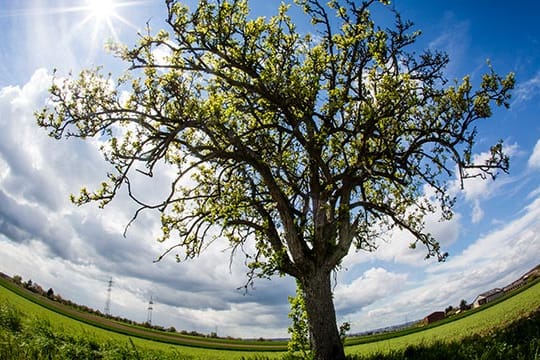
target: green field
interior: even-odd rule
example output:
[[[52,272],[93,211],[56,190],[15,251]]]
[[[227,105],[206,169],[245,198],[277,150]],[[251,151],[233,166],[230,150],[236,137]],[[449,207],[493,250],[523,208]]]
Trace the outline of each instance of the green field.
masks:
[[[106,342],[115,342],[145,350],[174,354],[174,358],[205,359],[228,359],[253,358],[260,355],[270,359],[282,357],[283,353],[269,350],[283,349],[284,343],[227,340],[223,339],[211,339],[159,332],[118,323],[76,311],[34,294],[1,280],[0,285],[0,304],[8,303],[19,309],[28,319],[36,317],[47,320],[55,330],[76,337],[91,339],[99,343]],[[458,340],[474,334],[486,335],[495,329],[504,327],[516,320],[526,316],[533,311],[540,308],[540,282],[492,306],[485,307],[479,311],[469,312],[470,315],[413,333],[396,337],[399,333],[392,333],[369,337],[352,338],[347,341],[350,345],[346,347],[346,354],[365,355],[376,353],[385,353],[401,350],[412,344],[423,344],[428,345],[438,341],[446,342]],[[246,349],[252,351],[226,350],[224,349]],[[176,345],[172,343],[181,343],[190,345]]]
[[[540,308],[540,282],[536,282],[536,284],[508,298],[502,299],[494,305],[481,308],[467,316],[424,330],[407,335],[369,343],[346,347],[347,354],[362,354],[385,353],[391,351],[403,349],[412,344],[424,344],[428,345],[440,341],[444,342],[451,341],[456,341],[475,334],[482,335],[486,335],[497,329],[503,328],[517,319],[524,317],[536,310]]]
[[[28,300],[47,309],[71,319],[75,319],[84,323],[117,333],[169,343],[175,345],[185,345],[193,347],[197,347],[210,348],[218,350],[239,350],[262,351],[282,351],[286,349],[286,342],[264,341],[211,338],[159,331],[147,328],[107,319],[103,317],[77,310],[34,293],[18,286],[7,280],[0,278],[0,285],[6,288]]]
[[[254,355],[254,351],[244,351],[220,350],[202,347],[205,344],[210,347],[212,343],[205,342],[199,346],[187,346],[175,345],[161,341],[153,341],[148,339],[153,338],[159,339],[155,332],[144,329],[145,333],[143,338],[136,336],[127,336],[119,332],[103,329],[102,327],[94,326],[50,310],[24,297],[17,294],[3,286],[0,286],[0,303],[10,303],[19,309],[28,317],[35,317],[48,320],[51,324],[53,328],[61,332],[68,333],[73,336],[78,336],[88,338],[98,342],[105,342],[112,341],[129,344],[132,342],[137,348],[158,351],[173,351],[182,358],[183,357],[191,359],[212,359],[221,360],[238,359],[244,357],[250,357]],[[282,354],[264,351],[266,357],[273,358],[279,358]],[[0,285],[6,285],[3,281]],[[30,296],[35,294],[24,294]]]

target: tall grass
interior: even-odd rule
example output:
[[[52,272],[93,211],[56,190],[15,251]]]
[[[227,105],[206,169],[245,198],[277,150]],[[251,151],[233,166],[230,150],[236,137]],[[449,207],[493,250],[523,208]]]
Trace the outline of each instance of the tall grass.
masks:
[[[90,335],[84,336],[78,334],[74,336],[67,331],[51,326],[49,320],[37,317],[25,317],[16,307],[7,302],[0,305],[0,360],[92,360],[96,359],[111,360],[132,359],[136,360],[163,359],[191,359],[191,357],[179,354],[173,350],[168,351],[144,350],[138,349],[130,338],[127,342],[111,341],[100,341],[93,339]]]

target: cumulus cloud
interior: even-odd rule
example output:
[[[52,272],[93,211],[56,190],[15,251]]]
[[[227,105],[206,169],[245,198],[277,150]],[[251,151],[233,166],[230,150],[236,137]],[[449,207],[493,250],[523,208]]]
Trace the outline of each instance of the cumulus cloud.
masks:
[[[540,191],[528,192],[528,204],[496,226],[492,226],[484,235],[461,242],[457,249],[468,243],[463,249],[453,252],[446,262],[425,261],[406,248],[407,241],[393,241],[386,244],[373,254],[355,254],[357,262],[350,261],[347,266],[349,274],[345,273],[343,277],[351,277],[350,284],[342,288],[338,284],[336,294],[344,294],[344,299],[354,298],[355,290],[359,299],[356,303],[344,301],[340,306],[346,311],[341,312],[343,319],[352,323],[353,332],[393,325],[422,318],[433,311],[442,310],[450,305],[457,306],[462,298],[471,303],[479,293],[495,287],[502,287],[519,277],[527,270],[537,265],[540,246]],[[376,269],[380,280],[376,281],[377,276],[364,273],[355,280],[356,272],[370,263],[379,264]],[[453,224],[451,234],[467,237],[471,235],[459,231],[459,221]],[[361,292],[361,287],[379,295],[371,298]],[[373,279],[379,288],[370,288],[368,279]],[[336,295],[336,303],[342,301]],[[351,284],[359,284],[355,288]]]
[[[475,291],[488,290],[492,287],[502,286],[519,276],[524,269],[531,268],[539,263],[537,256],[540,252],[540,207],[540,198],[537,198],[524,208],[524,213],[520,216],[480,238],[462,251],[462,253],[453,257],[446,263],[430,267],[427,272],[433,275],[425,279],[436,288],[448,287],[447,293],[467,293],[468,297],[476,295]]]
[[[349,284],[338,285],[335,290],[336,310],[342,315],[346,315],[357,311],[388,295],[395,293],[402,287],[407,278],[407,274],[392,273],[383,268],[378,267],[369,269],[361,276],[357,278]]]
[[[463,271],[472,272],[477,271],[477,269],[485,269],[487,265],[493,264],[500,269],[512,268],[519,264],[532,264],[538,260],[536,255],[540,253],[540,244],[537,233],[540,235],[540,197],[538,197],[525,207],[523,215],[513,220],[508,222],[500,228],[482,237],[465,249],[461,254],[442,266],[441,269],[446,271],[451,270],[459,273]],[[489,275],[489,270],[484,275],[488,277],[486,280],[493,280],[497,275]],[[470,263],[478,265],[473,268],[470,267]]]
[[[479,175],[481,174],[480,170],[473,169],[471,170],[467,170],[467,174],[470,178],[464,179],[464,185],[463,192],[467,201],[473,202],[477,199],[484,199],[490,197],[498,189],[506,183],[509,179],[504,179],[504,176],[499,176],[495,182],[488,174],[485,178]],[[472,162],[476,164],[483,164],[491,157],[491,153],[488,150],[480,153],[474,154]],[[514,143],[515,144],[505,145],[503,149],[505,154],[511,157],[517,154],[519,149],[518,145]],[[452,188],[451,187],[451,192],[458,193],[461,186],[459,179],[456,179]],[[498,175],[504,175],[499,173]]]
[[[26,278],[31,278],[76,301],[99,309],[103,308],[107,280],[112,276],[115,284],[111,307],[114,314],[145,321],[134,308],[144,309],[150,293],[156,297],[156,309],[177,314],[176,318],[163,316],[163,320],[174,327],[210,332],[216,324],[234,324],[226,330],[238,337],[246,334],[244,328],[233,330],[236,319],[251,313],[246,322],[253,321],[247,328],[261,327],[264,319],[273,318],[277,319],[259,336],[282,336],[287,324],[287,296],[295,293],[294,281],[289,279],[275,280],[271,285],[261,279],[246,296],[239,288],[246,283],[246,269],[242,258],[237,258],[231,263],[226,244],[214,242],[200,258],[179,264],[172,258],[167,258],[156,264],[152,262],[173,243],[162,244],[155,241],[159,233],[159,213],[143,212],[128,230],[126,239],[122,234],[136,207],[125,194],[121,194],[103,210],[91,205],[76,207],[69,202],[69,194],[78,192],[82,185],[95,190],[108,172],[108,167],[99,150],[99,140],[69,140],[55,141],[47,136],[46,131],[37,127],[33,112],[44,105],[52,77],[44,70],[38,70],[24,87],[7,87],[0,90],[0,202],[0,256],[7,269],[15,269]],[[144,200],[153,201],[163,195],[163,189],[169,189],[170,169],[160,168],[160,173],[150,180],[143,177],[134,180],[135,191],[143,196]],[[201,321],[201,311],[211,311],[213,320]]]
[[[344,268],[351,268],[356,264],[377,261],[381,261],[418,267],[424,267],[437,259],[432,258],[426,261],[427,249],[421,243],[417,244],[416,248],[411,248],[411,244],[415,242],[414,236],[406,230],[394,229],[385,234],[378,240],[376,250],[372,252],[358,251],[351,249],[350,253],[344,260]],[[456,212],[450,220],[442,220],[442,211],[435,202],[435,212],[426,214],[424,218],[424,232],[431,234],[440,245],[443,252],[459,238],[462,215]],[[421,201],[432,196],[432,190],[426,187],[423,195],[419,201]]]
[[[402,273],[391,274],[384,269],[376,270],[377,276],[364,276],[357,281],[361,284],[378,277],[382,294],[372,301],[364,303],[364,307],[358,307],[346,317],[352,324],[353,332],[398,324],[406,321],[419,319],[436,310],[442,310],[450,305],[456,306],[463,299],[470,303],[480,293],[496,287],[501,287],[511,282],[538,264],[538,255],[540,251],[540,197],[536,197],[519,216],[475,241],[460,253],[451,257],[444,263],[432,263],[427,266],[424,274],[419,275],[417,271],[405,268]],[[346,290],[352,291],[351,285]],[[400,279],[401,286],[397,286]]]
[[[107,280],[113,276],[114,283],[111,309],[114,314],[142,321],[146,320],[146,308],[150,295],[155,298],[154,321],[161,325],[203,332],[215,331],[217,325],[220,334],[249,337],[254,334],[265,337],[286,336],[288,305],[287,296],[295,293],[295,282],[289,278],[258,281],[248,295],[236,289],[245,283],[245,266],[241,257],[230,262],[227,244],[214,242],[199,259],[179,264],[169,257],[156,264],[152,263],[170,244],[160,244],[154,240],[159,232],[159,214],[144,211],[123,238],[122,233],[135,208],[128,198],[121,195],[102,211],[91,205],[78,208],[69,203],[68,196],[83,186],[96,189],[108,169],[99,152],[98,141],[54,141],[37,127],[32,113],[44,103],[51,78],[45,70],[38,70],[24,87],[7,87],[0,90],[0,222],[0,255],[3,267],[55,290],[65,297],[98,309],[104,309]],[[389,234],[374,253],[353,253],[344,260],[344,267],[350,269],[343,277],[352,274],[345,283],[335,287],[335,296],[338,315],[352,321],[355,330],[403,322],[405,313],[411,319],[466,298],[470,300],[475,293],[518,275],[519,270],[536,262],[539,246],[540,191],[529,193],[530,203],[515,220],[483,237],[442,264],[424,260],[425,250],[420,246],[415,250],[409,249],[410,235],[399,231]],[[462,215],[457,213],[451,221],[441,222],[439,211],[426,217],[425,226],[445,248],[455,243],[460,235]],[[152,181],[137,178],[138,191],[149,199],[160,196],[168,181],[167,168]],[[484,184],[474,180],[464,198],[473,204],[497,193],[495,186],[504,186],[508,181]],[[529,165],[536,164],[537,148],[529,160]],[[479,202],[476,219],[481,219],[482,211]]]

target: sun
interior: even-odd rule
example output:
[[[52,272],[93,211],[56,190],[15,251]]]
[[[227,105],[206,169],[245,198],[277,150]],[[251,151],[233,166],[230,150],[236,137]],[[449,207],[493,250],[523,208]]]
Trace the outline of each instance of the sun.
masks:
[[[88,11],[90,16],[100,21],[102,20],[106,21],[112,17],[116,17],[117,15],[115,10],[116,6],[114,0],[87,0],[88,5]]]
[[[70,31],[65,36],[65,40],[68,42],[75,40],[80,42],[82,37],[87,37],[88,41],[84,41],[84,45],[89,45],[91,54],[98,48],[109,42],[120,42],[119,36],[125,27],[128,27],[136,30],[138,28],[120,14],[127,9],[133,9],[140,6],[148,6],[153,0],[77,0],[78,4],[76,5],[65,6],[49,9],[47,14],[75,14],[78,16],[73,16],[74,21]]]
[[[87,0],[84,9],[87,15],[80,24],[81,26],[87,23],[93,23],[92,42],[98,41],[105,36],[111,38],[115,41],[118,41],[118,35],[117,30],[119,21],[130,26],[131,24],[117,13],[118,8],[138,4],[134,1],[128,2],[123,2],[120,0]]]

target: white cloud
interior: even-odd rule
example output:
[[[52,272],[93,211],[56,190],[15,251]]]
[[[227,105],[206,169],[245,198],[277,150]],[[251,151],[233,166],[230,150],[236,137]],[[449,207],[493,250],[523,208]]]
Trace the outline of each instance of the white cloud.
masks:
[[[428,46],[431,49],[439,51],[443,51],[449,55],[451,61],[447,68],[447,74],[455,74],[456,71],[461,62],[466,60],[470,62],[472,60],[467,57],[467,50],[470,45],[470,21],[460,21],[455,17],[453,13],[447,12],[444,17],[439,23],[441,29],[440,33],[441,35],[431,41]],[[452,77],[456,77],[458,75],[451,75]]]
[[[522,104],[530,100],[536,96],[540,93],[540,70],[534,76],[527,80],[519,83],[517,85],[513,95],[515,99],[512,104],[512,106]]]
[[[343,266],[346,268],[351,268],[356,264],[367,262],[382,261],[419,267],[424,267],[437,259],[433,258],[426,260],[427,250],[421,243],[417,244],[416,248],[412,249],[410,245],[416,240],[410,232],[403,230],[395,229],[383,235],[381,239],[377,242],[377,248],[374,252],[356,251],[353,248],[344,260]],[[450,220],[441,220],[442,216],[441,208],[437,207],[435,212],[427,214],[424,219],[424,232],[431,234],[434,238],[441,246],[443,252],[459,238],[462,215],[456,212]],[[419,201],[432,196],[432,192],[427,186],[424,190],[424,194]]]
[[[485,199],[492,195],[498,188],[505,184],[503,180],[504,175],[499,170],[499,176],[495,182],[489,175],[481,176],[481,170],[471,169],[473,170],[466,170],[467,174],[471,178],[464,179],[464,186],[463,191],[465,195],[465,199],[472,202],[476,199]],[[475,164],[484,164],[491,156],[490,150],[485,152],[474,154],[472,161]],[[518,147],[516,143],[504,146],[503,150],[505,154],[511,157],[518,152]],[[456,193],[459,191],[461,184],[457,178],[452,188],[452,192]]]
[[[120,235],[133,210],[133,204],[121,196],[103,211],[92,205],[78,208],[68,202],[68,195],[84,185],[93,190],[108,170],[97,148],[99,144],[91,141],[52,141],[36,124],[31,112],[40,107],[50,83],[50,75],[44,70],[33,72],[38,67],[59,68],[61,72],[71,69],[76,73],[81,66],[104,65],[104,69],[115,73],[130,65],[109,57],[100,57],[100,40],[92,26],[77,27],[86,14],[52,14],[21,2],[7,2],[3,10],[5,25],[0,84],[22,84],[34,73],[25,86],[11,86],[0,89],[0,271],[18,273],[58,292],[66,297],[103,310],[109,276],[114,278],[112,313],[141,321],[146,320],[146,308],[150,293],[155,297],[154,324],[204,332],[217,330],[220,335],[247,336],[285,336],[288,323],[287,295],[294,294],[294,280],[274,278],[271,282],[257,281],[255,290],[245,296],[236,290],[245,280],[242,259],[234,262],[230,274],[228,253],[221,251],[226,247],[216,242],[201,258],[177,265],[171,257],[157,264],[151,263],[168,245],[152,241],[160,227],[154,213],[144,213],[131,228],[126,240]],[[359,270],[359,277],[351,276],[347,283],[336,287],[336,303],[353,323],[353,331],[390,325],[422,317],[433,310],[439,310],[464,298],[470,301],[479,292],[505,283],[537,263],[540,243],[539,204],[540,187],[529,178],[527,184],[520,184],[528,194],[520,199],[508,198],[513,209],[526,200],[531,204],[520,213],[509,215],[502,203],[497,204],[497,216],[504,221],[485,236],[474,240],[476,229],[462,228],[463,212],[449,222],[439,222],[436,215],[426,218],[426,226],[445,247],[458,242],[456,251],[466,246],[463,252],[454,254],[443,264],[424,260],[425,250],[420,246],[414,251],[409,249],[410,235],[397,231],[373,254],[353,253],[343,261],[350,274]],[[444,34],[429,43],[430,47],[448,52],[452,61],[444,71],[448,78],[460,77],[478,63],[484,65],[485,55],[471,60],[479,51],[499,57],[484,41],[481,48],[471,43],[470,28],[476,23],[467,20],[472,14],[449,13],[434,26]],[[536,101],[540,92],[540,74],[534,61],[524,65],[523,59],[516,59],[533,77],[518,84],[513,94],[513,114],[522,121],[517,125],[501,122],[509,137],[519,139],[523,131],[535,131],[537,114],[522,111],[526,102]],[[476,221],[490,216],[487,200],[499,201],[504,186],[515,179],[502,177],[495,181],[468,180],[463,195]],[[129,21],[143,25],[150,18],[157,19],[163,11],[163,6],[149,7],[130,12]],[[158,177],[157,182],[138,181],[139,192],[151,200],[165,187],[168,176]],[[134,43],[138,40],[135,31],[117,27],[118,34],[124,43]],[[530,171],[540,169],[540,149],[536,148],[528,163]],[[162,60],[168,54],[159,48],[153,55]],[[28,9],[32,14],[20,14],[20,9]],[[9,16],[13,9],[19,17]]]
[[[357,278],[349,284],[341,284],[336,287],[335,294],[336,310],[342,314],[346,314],[358,311],[364,307],[369,305],[378,300],[380,300],[387,296],[397,292],[404,284],[407,279],[407,274],[392,273],[380,267],[378,268],[372,268],[364,272],[363,276]]]
[[[533,169],[539,169],[540,167],[540,140],[538,140],[535,146],[531,155],[528,160],[528,166]]]
[[[540,186],[530,192],[527,196],[526,198],[530,200],[531,199],[533,199],[539,196],[540,194]]]
[[[107,280],[111,275],[116,283],[111,307],[113,314],[145,321],[145,304],[151,291],[156,298],[156,320],[160,318],[157,308],[179,314],[176,318],[162,315],[161,319],[178,328],[208,332],[213,331],[216,324],[232,324],[220,326],[228,334],[236,336],[250,336],[249,329],[261,328],[260,336],[284,336],[288,325],[287,296],[294,293],[294,282],[289,279],[273,279],[271,286],[264,279],[255,283],[256,288],[245,295],[237,289],[246,283],[246,270],[242,257],[237,257],[229,267],[230,254],[225,250],[228,245],[216,242],[206,249],[200,258],[179,264],[171,256],[156,264],[151,263],[172,243],[161,244],[155,241],[159,232],[159,213],[143,212],[129,230],[126,239],[121,235],[134,210],[134,204],[122,193],[102,211],[92,204],[77,208],[68,201],[69,193],[77,193],[82,185],[94,190],[105,177],[108,167],[98,150],[100,144],[95,140],[68,140],[56,141],[48,137],[45,130],[37,127],[33,112],[44,105],[51,78],[44,70],[37,70],[25,86],[0,89],[0,201],[0,256],[3,265],[1,271],[21,274],[25,278],[31,278],[46,287],[51,287],[66,297],[99,309],[103,308]],[[169,189],[169,170],[160,168],[161,172],[150,180],[139,178],[133,181],[137,192],[143,195],[145,200],[154,200],[162,194],[162,189]],[[251,314],[240,328],[234,324],[247,313]],[[208,311],[208,320],[201,320],[202,311]],[[269,318],[275,319],[272,324],[263,324]],[[181,314],[189,314],[188,318],[180,318]]]
[[[488,174],[480,176],[482,171],[475,169],[465,171],[470,178],[463,179],[463,189],[461,179],[456,179],[450,184],[449,193],[453,196],[458,196],[462,195],[465,201],[471,204],[471,220],[473,224],[479,223],[484,217],[485,212],[482,207],[482,202],[497,195],[501,188],[510,183],[517,180],[499,170],[495,180]],[[473,163],[478,164],[483,164],[489,159],[491,155],[489,151],[473,154]],[[503,152],[510,157],[516,156],[519,152],[518,144],[514,143],[503,147]],[[456,173],[458,173],[457,166],[456,167]]]
[[[353,332],[399,324],[409,320],[421,319],[432,311],[442,310],[450,305],[456,306],[462,298],[471,303],[477,294],[492,288],[504,286],[519,277],[526,271],[537,265],[540,252],[540,196],[536,196],[517,217],[508,220],[501,226],[474,241],[460,253],[452,255],[445,263],[425,263],[423,271],[411,263],[408,267],[402,267],[401,273],[381,269],[376,272],[379,276],[368,276],[364,274],[358,281],[354,280],[346,289],[353,293],[352,284],[359,283],[357,291],[360,297],[361,287],[376,294],[379,290],[383,293],[370,299],[365,293],[362,299],[371,300],[356,308],[349,307],[346,320],[351,322]],[[381,289],[374,289],[369,286],[369,279],[378,278]],[[398,274],[404,279],[399,287],[393,281],[399,279]],[[340,301],[336,296],[336,304]],[[346,291],[340,290],[347,295]]]
[[[477,271],[474,269],[481,269],[490,264],[495,264],[499,269],[533,262],[538,260],[536,255],[540,253],[540,221],[540,198],[536,198],[529,205],[525,207],[523,215],[515,220],[507,222],[504,226],[482,237],[465,249],[461,255],[455,257],[448,263],[443,265],[442,269],[449,270],[455,270],[457,274],[462,271]],[[471,268],[471,264],[475,264],[475,268]]]
[[[478,199],[474,199],[474,203],[472,213],[471,219],[474,224],[478,223],[482,220],[484,216],[484,212],[480,205],[480,200]]]
[[[99,143],[88,141],[55,141],[47,137],[45,131],[37,127],[32,114],[44,101],[51,76],[40,69],[24,87],[8,87],[0,90],[0,217],[0,255],[3,271],[18,273],[58,292],[66,297],[99,309],[103,309],[107,280],[111,275],[115,282],[112,305],[113,313],[144,322],[146,315],[146,305],[150,292],[156,299],[154,315],[155,323],[182,329],[210,332],[218,325],[220,334],[236,336],[286,336],[288,305],[286,296],[294,294],[294,281],[287,278],[256,282],[256,289],[245,296],[235,289],[245,282],[245,268],[241,258],[235,259],[229,272],[229,254],[223,251],[227,246],[216,241],[199,259],[177,265],[172,257],[156,264],[151,263],[168,245],[153,241],[160,229],[155,213],[144,213],[129,231],[126,240],[121,234],[133,211],[133,205],[122,195],[102,211],[91,205],[78,208],[69,203],[68,195],[83,185],[93,188],[102,180],[108,168],[98,151]],[[511,278],[524,267],[536,262],[540,244],[540,200],[534,191],[528,195],[533,200],[520,217],[480,239],[443,264],[424,260],[425,250],[420,246],[415,250],[409,249],[410,235],[397,231],[387,238],[376,252],[352,254],[344,260],[344,267],[355,270],[369,262],[370,269],[336,287],[336,303],[339,313],[351,320],[357,330],[403,322],[405,313],[411,319],[450,304],[455,304],[462,298],[472,300],[476,293]],[[439,222],[440,212],[426,216],[426,230],[432,233],[445,249],[459,239],[462,215],[457,213],[451,221]],[[503,182],[498,181],[489,185],[475,183],[466,200],[483,200],[486,192],[491,196],[497,195],[495,184]],[[154,197],[167,181],[167,175],[154,182],[140,181],[140,192]]]

